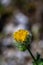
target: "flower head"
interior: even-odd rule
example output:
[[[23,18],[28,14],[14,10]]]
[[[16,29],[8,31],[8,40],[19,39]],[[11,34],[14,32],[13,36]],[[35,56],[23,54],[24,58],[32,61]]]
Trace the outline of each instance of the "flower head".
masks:
[[[19,50],[24,51],[27,49],[24,43],[26,43],[26,46],[29,42],[30,45],[30,38],[31,40],[30,32],[26,30],[22,30],[24,29],[20,30],[16,31],[18,32],[13,33],[13,38],[16,42],[13,43],[17,46],[15,47],[18,47]]]
[[[24,42],[26,39],[29,34],[30,36],[30,32],[26,30],[19,30],[13,34],[13,38],[17,41],[20,42]]]

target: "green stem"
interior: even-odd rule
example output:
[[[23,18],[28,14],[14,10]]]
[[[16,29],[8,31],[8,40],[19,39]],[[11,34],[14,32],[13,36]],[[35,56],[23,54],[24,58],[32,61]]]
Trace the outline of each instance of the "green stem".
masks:
[[[36,64],[37,65],[39,64],[37,62],[31,51],[29,47],[28,49],[28,46],[26,46],[29,52]]]

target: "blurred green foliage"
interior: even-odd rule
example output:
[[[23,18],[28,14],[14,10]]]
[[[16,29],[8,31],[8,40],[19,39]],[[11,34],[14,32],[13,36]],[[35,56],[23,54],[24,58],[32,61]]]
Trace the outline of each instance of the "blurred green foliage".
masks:
[[[40,55],[38,53],[36,57],[36,63],[37,61],[38,65],[43,65],[43,58],[40,58]],[[34,63],[33,61],[33,65],[36,65],[35,61]]]
[[[5,7],[0,3],[0,14],[2,15],[5,11]]]

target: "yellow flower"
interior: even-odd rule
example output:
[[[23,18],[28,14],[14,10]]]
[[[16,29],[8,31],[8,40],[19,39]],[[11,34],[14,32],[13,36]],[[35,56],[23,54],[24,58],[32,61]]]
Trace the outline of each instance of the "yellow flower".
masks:
[[[27,35],[30,35],[30,32],[26,30],[18,30],[18,31],[13,33],[13,37],[16,41],[21,42],[25,41],[27,37]]]

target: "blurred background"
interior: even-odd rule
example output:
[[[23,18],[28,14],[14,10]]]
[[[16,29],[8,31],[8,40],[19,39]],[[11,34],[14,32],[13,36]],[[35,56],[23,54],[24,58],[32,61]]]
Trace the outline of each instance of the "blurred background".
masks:
[[[43,0],[0,0],[0,64],[3,65],[32,65],[32,61],[33,61],[28,51],[27,50],[24,52],[20,52],[14,45],[14,39],[13,41],[12,36],[13,32],[14,32],[20,29],[24,29],[28,30],[32,33],[31,48],[30,48],[34,56],[36,56],[36,53],[39,53],[43,59]]]

